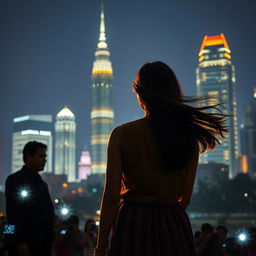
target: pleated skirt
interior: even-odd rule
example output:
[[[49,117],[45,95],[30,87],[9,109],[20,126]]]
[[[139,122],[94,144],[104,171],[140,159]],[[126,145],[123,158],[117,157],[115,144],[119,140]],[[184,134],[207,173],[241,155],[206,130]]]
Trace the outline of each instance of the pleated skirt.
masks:
[[[190,221],[184,209],[177,204],[165,205],[158,205],[145,203],[131,202],[122,202],[120,205],[118,216],[112,233],[109,252],[109,256],[167,256],[196,256],[193,237]]]

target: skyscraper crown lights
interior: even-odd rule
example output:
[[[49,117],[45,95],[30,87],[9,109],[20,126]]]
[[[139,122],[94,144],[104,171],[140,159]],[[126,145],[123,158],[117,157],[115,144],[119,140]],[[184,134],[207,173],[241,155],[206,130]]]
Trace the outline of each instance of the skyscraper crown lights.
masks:
[[[200,50],[200,52],[204,50],[207,46],[222,45],[223,45],[225,49],[226,47],[226,51],[227,49],[229,53],[230,51],[230,49],[224,34],[222,32],[220,35],[212,36],[208,36],[206,35],[203,40]]]
[[[109,57],[110,55],[106,41],[105,26],[104,13],[103,2],[102,4],[100,18],[100,30],[99,41],[97,45],[97,49],[95,53],[96,59],[93,64],[93,68],[92,73],[93,75],[98,74],[103,74],[101,75],[108,74],[113,75],[112,65],[109,59],[105,57]]]
[[[99,60],[95,60],[93,64],[93,69],[92,74],[101,74],[105,73],[109,74],[113,74],[112,66],[110,61],[109,60],[97,59]]]
[[[65,107],[57,114],[57,118],[67,117],[74,118],[74,115],[69,108]]]
[[[220,66],[224,66],[228,64],[231,64],[230,59],[231,61],[231,51],[228,44],[224,34],[223,33],[218,35],[212,36],[205,36],[201,45],[199,55],[199,60],[200,66],[204,67],[211,66],[216,66],[216,65]]]

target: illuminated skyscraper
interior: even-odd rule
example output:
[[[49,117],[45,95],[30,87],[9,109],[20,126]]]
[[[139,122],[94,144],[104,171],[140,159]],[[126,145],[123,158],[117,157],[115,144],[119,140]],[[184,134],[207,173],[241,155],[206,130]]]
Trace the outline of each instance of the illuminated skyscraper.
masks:
[[[87,176],[91,174],[91,159],[89,151],[87,151],[86,149],[83,151],[82,152],[79,163],[78,164],[78,181],[85,180],[87,179]]]
[[[255,178],[256,176],[256,88],[254,88],[254,97],[249,101],[245,107],[244,112],[244,122],[240,130],[241,146],[241,150],[242,156],[246,158],[248,166],[248,170],[250,175]]]
[[[76,128],[75,117],[73,113],[65,106],[57,115],[56,119],[55,128],[55,174],[60,175],[58,174],[63,174],[67,175],[68,182],[74,182],[77,180],[76,169],[76,159],[75,155],[76,143]]]
[[[100,33],[99,40],[95,54],[95,60],[93,64],[92,74],[91,78],[92,82],[91,89],[92,87],[92,99],[91,122],[91,141],[92,163],[92,174],[104,174],[106,169],[106,148],[108,140],[109,134],[113,126],[114,113],[112,106],[112,90],[113,74],[112,65],[109,58],[110,54],[106,41],[105,30],[104,15],[103,4],[102,6],[100,18]]]
[[[206,152],[200,156],[200,163],[207,163],[211,162],[227,164],[229,167],[229,177],[231,178],[235,176],[236,172],[235,161],[238,154],[237,116],[236,101],[235,76],[235,69],[231,62],[231,51],[224,35],[224,34],[213,36],[205,36],[202,43],[199,54],[199,65],[196,71],[197,96],[211,96],[219,98],[224,102],[224,113],[233,115],[228,118],[227,124],[229,128],[229,133],[226,134],[226,138],[220,140],[221,144],[213,151]],[[213,99],[210,103],[215,103]]]
[[[52,151],[53,153],[52,146],[52,115],[26,115],[24,116],[17,117],[13,119],[14,124],[12,150],[12,172],[19,170],[24,165],[23,160],[23,148],[27,142],[32,141],[37,141],[43,143],[47,145],[47,162],[45,168],[45,172],[52,172]]]

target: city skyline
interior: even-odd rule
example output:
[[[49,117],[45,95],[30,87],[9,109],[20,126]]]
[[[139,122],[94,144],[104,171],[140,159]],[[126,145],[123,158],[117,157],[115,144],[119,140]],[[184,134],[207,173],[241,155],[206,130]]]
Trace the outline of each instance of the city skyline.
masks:
[[[100,2],[78,1],[74,4],[69,1],[62,1],[61,5],[46,0],[43,4],[26,1],[20,3],[16,1],[12,3],[2,3],[2,19],[0,25],[3,32],[3,39],[0,44],[2,54],[1,63],[1,94],[0,107],[4,111],[0,126],[0,135],[2,158],[1,171],[5,170],[4,177],[8,174],[11,167],[11,139],[12,119],[16,116],[21,116],[27,114],[48,114],[55,115],[63,105],[68,105],[73,111],[77,117],[78,135],[78,148],[79,156],[85,143],[89,146],[90,138],[90,74],[98,32],[98,18]],[[115,72],[115,86],[114,97],[115,125],[135,119],[144,115],[137,105],[136,99],[131,90],[131,84],[139,67],[147,61],[156,60],[164,61],[173,68],[182,84],[185,94],[194,96],[196,90],[194,69],[197,65],[197,55],[201,41],[205,35],[225,34],[233,53],[233,63],[237,68],[238,108],[238,122],[242,124],[243,106],[253,93],[255,82],[253,63],[256,54],[253,45],[256,39],[256,32],[248,30],[254,19],[255,3],[251,1],[249,5],[228,1],[224,3],[219,1],[202,5],[199,1],[193,4],[188,1],[182,1],[178,3],[170,3],[165,1],[160,5],[154,1],[118,3],[112,1],[105,3],[105,12],[108,18],[107,22],[108,32],[111,36],[109,43],[111,50],[111,59]],[[232,11],[228,14],[224,11],[232,5]],[[218,4],[222,4],[223,8],[217,8]],[[243,20],[238,18],[244,13]]]

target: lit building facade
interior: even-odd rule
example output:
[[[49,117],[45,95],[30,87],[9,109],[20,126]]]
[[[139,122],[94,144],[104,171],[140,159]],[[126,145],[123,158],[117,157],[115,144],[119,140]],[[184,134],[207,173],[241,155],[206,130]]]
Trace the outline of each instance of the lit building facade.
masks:
[[[92,97],[91,122],[91,142],[92,164],[92,174],[105,174],[106,168],[106,150],[109,134],[113,126],[114,114],[112,106],[112,90],[113,74],[112,65],[109,58],[110,54],[106,41],[105,31],[104,14],[103,6],[102,5],[100,24],[100,33],[99,40],[95,54],[95,60],[93,64],[92,74],[91,78],[92,84],[91,83]]]
[[[256,87],[254,90],[254,95],[253,97],[245,107],[244,112],[244,122],[241,127],[240,131],[241,145],[241,153],[243,157],[244,161],[244,166],[246,163],[248,168],[248,172],[252,177],[256,177]]]
[[[26,143],[30,141],[35,141],[43,143],[47,145],[47,162],[44,171],[50,173],[48,172],[52,172],[52,162],[53,148],[52,143],[53,139],[52,134],[52,115],[27,115],[23,116],[17,117],[13,119],[13,125],[12,148],[12,173],[20,169],[24,165],[23,160],[23,149]]]
[[[235,80],[235,69],[231,62],[231,51],[224,35],[224,33],[216,36],[205,36],[200,49],[199,56],[199,65],[196,71],[197,96],[207,96],[219,98],[224,102],[224,113],[233,115],[227,119],[227,124],[229,131],[224,139],[220,139],[220,145],[213,151],[208,151],[201,155],[200,159],[200,163],[205,164],[212,162],[226,164],[229,168],[229,177],[232,178],[236,175],[236,159],[238,156],[238,143],[237,120],[236,95]],[[212,104],[217,103],[217,101],[213,98],[206,104]],[[200,106],[203,106],[203,102]]]
[[[67,175],[68,182],[74,182],[77,180],[76,167],[76,157],[75,153],[76,147],[76,128],[75,117],[73,113],[65,106],[56,116],[55,131],[55,174],[60,175],[60,174]]]
[[[197,168],[197,171],[195,183],[195,189],[197,192],[198,188],[199,181],[201,181],[205,182],[211,187],[215,185],[219,182],[220,179],[228,179],[228,171],[229,169],[227,165],[222,163],[216,163],[210,162],[212,163],[204,164],[199,164]]]
[[[78,181],[85,180],[87,179],[87,175],[88,177],[91,173],[91,159],[89,151],[86,151],[86,150],[82,152],[79,163],[78,164]]]

